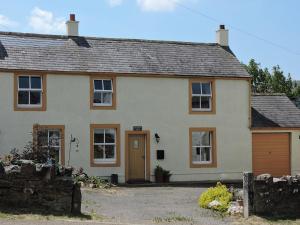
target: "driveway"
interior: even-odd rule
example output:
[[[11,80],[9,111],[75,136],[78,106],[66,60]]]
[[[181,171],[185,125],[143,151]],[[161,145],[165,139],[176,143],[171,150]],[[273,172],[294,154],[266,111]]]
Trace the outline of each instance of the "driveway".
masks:
[[[94,213],[103,216],[104,220],[117,223],[140,224],[196,224],[215,225],[230,224],[233,219],[227,218],[222,218],[211,211],[199,208],[197,203],[199,195],[207,188],[183,187],[148,187],[128,188],[123,187],[104,190],[95,190],[87,189],[83,191],[83,199],[82,210],[83,212]]]

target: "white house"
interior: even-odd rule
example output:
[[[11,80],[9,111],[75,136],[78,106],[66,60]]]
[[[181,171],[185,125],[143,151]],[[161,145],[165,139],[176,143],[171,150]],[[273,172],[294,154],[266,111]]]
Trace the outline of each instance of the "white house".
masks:
[[[243,171],[252,171],[251,87],[251,78],[232,52],[228,45],[228,32],[222,24],[217,32],[217,43],[199,43],[83,37],[78,35],[78,22],[73,14],[67,24],[67,36],[0,32],[0,152],[5,155],[13,148],[22,149],[27,142],[31,140],[34,129],[42,129],[47,140],[45,145],[51,144],[57,151],[57,158],[61,164],[69,164],[76,168],[81,167],[90,175],[108,177],[112,174],[118,174],[120,183],[131,180],[154,180],[154,168],[158,165],[172,172],[171,181],[239,180]],[[290,150],[292,155],[298,156],[300,145],[298,136],[300,124],[296,126],[290,124],[285,131],[292,134]],[[291,164],[290,173],[297,173],[300,169],[295,160]],[[270,127],[263,126],[265,131]],[[271,132],[276,132],[273,127]]]

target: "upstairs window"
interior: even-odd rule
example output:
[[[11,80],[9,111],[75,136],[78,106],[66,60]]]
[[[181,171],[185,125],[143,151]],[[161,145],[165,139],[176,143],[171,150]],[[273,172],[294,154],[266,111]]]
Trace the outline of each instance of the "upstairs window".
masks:
[[[16,85],[15,96],[15,110],[45,110],[46,105],[45,104],[46,99],[45,98],[45,91],[46,87],[45,76],[41,75],[16,75],[15,82],[16,82],[15,87]]]
[[[193,113],[214,113],[214,95],[213,97],[214,89],[214,82],[212,81],[191,81],[190,84],[190,92],[191,90],[190,97],[190,112]]]
[[[113,78],[106,79],[102,78],[93,78],[91,82],[92,93],[91,94],[91,108],[94,109],[114,109],[115,107],[115,79]]]

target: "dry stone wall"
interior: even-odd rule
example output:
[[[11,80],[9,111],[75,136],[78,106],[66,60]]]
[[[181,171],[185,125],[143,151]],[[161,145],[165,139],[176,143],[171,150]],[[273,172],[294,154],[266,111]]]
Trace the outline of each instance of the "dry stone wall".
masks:
[[[63,169],[57,176],[57,172],[54,166],[40,165],[35,164],[30,161],[22,160],[19,165],[11,165],[4,168],[0,163],[0,206],[2,207],[23,208],[31,210],[38,210],[50,213],[60,213],[64,214],[75,213],[80,213],[81,203],[81,196],[80,187],[73,182],[71,170]]]

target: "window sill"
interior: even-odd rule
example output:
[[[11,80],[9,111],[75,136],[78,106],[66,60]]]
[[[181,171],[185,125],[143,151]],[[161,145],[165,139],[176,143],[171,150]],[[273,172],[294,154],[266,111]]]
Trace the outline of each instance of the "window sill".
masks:
[[[90,108],[92,110],[115,110],[116,108],[116,106],[114,105],[96,105],[92,104]]]
[[[215,163],[191,163],[190,166],[190,168],[216,168],[217,166],[217,164]]]
[[[120,167],[120,163],[116,162],[111,163],[109,162],[91,162],[90,166],[93,167]]]
[[[46,107],[42,106],[36,106],[38,107],[34,106],[35,107],[27,106],[16,106],[15,108],[14,106],[14,111],[46,111]]]
[[[191,110],[190,109],[189,114],[216,114],[216,112],[212,110],[206,111],[195,110]]]

